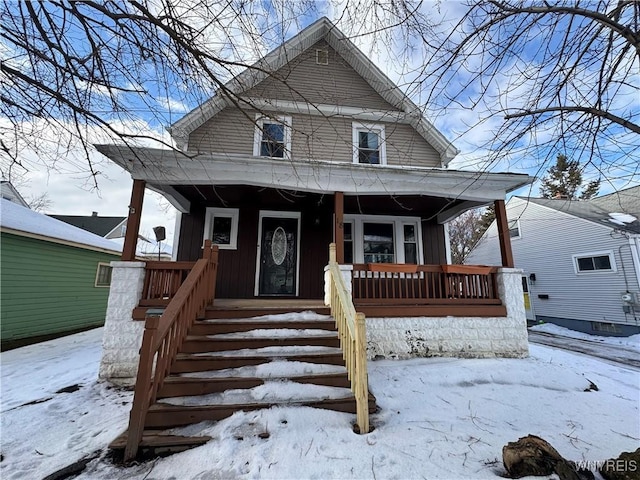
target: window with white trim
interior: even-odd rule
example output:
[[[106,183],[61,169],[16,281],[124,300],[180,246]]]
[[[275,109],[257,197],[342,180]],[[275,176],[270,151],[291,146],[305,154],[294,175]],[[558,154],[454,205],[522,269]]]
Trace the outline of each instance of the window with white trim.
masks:
[[[276,117],[268,117],[258,114],[256,117],[256,127],[254,137],[254,156],[289,159],[291,156],[291,117],[280,116]]]
[[[510,239],[511,238],[517,238],[521,237],[519,220],[513,220],[508,222],[509,232]]]
[[[111,283],[112,271],[112,266],[108,263],[99,262],[97,268],[95,282],[95,287],[109,287]]]
[[[204,240],[210,239],[212,243],[218,245],[220,249],[237,249],[237,240],[238,228],[239,210],[232,208],[218,208],[208,207],[205,216]]]
[[[368,124],[353,122],[352,126],[353,130],[353,163],[387,165],[386,157],[385,130],[383,125],[375,124]]]
[[[352,264],[354,257],[353,226],[353,222],[343,222],[344,248],[344,262],[347,264]]]
[[[411,263],[420,264],[423,260],[420,221],[419,217],[404,217],[361,215],[345,215],[344,228],[344,237],[345,263]]]
[[[585,254],[573,255],[574,269],[577,274],[603,272],[616,272],[616,267],[614,257],[612,251],[605,251],[603,252],[597,252]]]

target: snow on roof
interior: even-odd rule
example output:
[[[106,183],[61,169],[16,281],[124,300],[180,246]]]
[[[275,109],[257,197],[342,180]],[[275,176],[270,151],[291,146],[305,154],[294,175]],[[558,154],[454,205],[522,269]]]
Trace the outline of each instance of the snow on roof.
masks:
[[[66,223],[39,213],[2,198],[0,213],[0,226],[4,229],[8,229],[49,238],[78,244],[111,251],[115,253],[119,253],[123,250],[117,243]]]

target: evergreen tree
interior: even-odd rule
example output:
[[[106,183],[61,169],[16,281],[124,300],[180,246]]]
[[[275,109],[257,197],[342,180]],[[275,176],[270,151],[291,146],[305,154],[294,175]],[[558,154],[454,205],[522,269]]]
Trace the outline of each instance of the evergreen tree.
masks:
[[[558,154],[555,165],[548,170],[547,174],[542,180],[540,191],[543,198],[556,198],[577,199],[579,190],[583,182],[582,175],[578,161],[569,160],[564,154]],[[598,194],[600,183],[600,179],[590,182],[582,191],[579,198],[584,199],[589,199]]]

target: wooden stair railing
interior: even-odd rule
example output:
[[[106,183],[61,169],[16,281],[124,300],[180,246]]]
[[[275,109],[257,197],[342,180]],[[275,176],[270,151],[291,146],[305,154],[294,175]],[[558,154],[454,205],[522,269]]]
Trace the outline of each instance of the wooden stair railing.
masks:
[[[206,240],[202,258],[197,261],[186,279],[179,288],[161,316],[149,316],[146,320],[135,387],[124,456],[125,462],[135,458],[142,438],[148,407],[156,401],[157,393],[163,383],[190,328],[198,316],[202,316],[207,305],[212,303],[214,299],[218,260],[218,245],[212,245],[210,240]]]
[[[365,318],[363,313],[356,313],[351,296],[347,290],[343,277],[336,259],[336,244],[331,242],[328,273],[330,296],[330,303],[331,313],[335,320],[338,330],[343,355],[351,384],[351,388],[356,400],[357,424],[359,428],[359,433],[364,434],[369,433],[368,375],[367,370],[366,341]]]

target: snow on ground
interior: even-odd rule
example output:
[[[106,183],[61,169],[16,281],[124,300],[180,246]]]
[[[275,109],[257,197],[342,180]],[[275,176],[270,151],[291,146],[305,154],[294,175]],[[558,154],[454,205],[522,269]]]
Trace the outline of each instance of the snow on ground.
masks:
[[[566,459],[601,461],[638,448],[640,441],[639,409],[640,397],[639,372],[549,347],[531,345],[531,357],[524,359],[447,359],[439,358],[370,362],[370,385],[381,411],[371,417],[375,430],[366,436],[352,433],[353,415],[302,407],[276,408],[237,414],[218,423],[204,423],[179,429],[182,433],[210,435],[213,439],[206,445],[175,455],[127,467],[114,465],[105,457],[106,445],[126,427],[132,393],[112,388],[96,381],[100,352],[100,329],[0,354],[1,365],[2,427],[2,457],[0,475],[3,479],[41,478],[97,450],[102,452],[77,479],[225,479],[229,478],[328,479],[498,478],[502,474],[501,451],[505,444],[531,433],[547,439]],[[76,384],[81,388],[69,393],[56,393],[60,388]],[[587,391],[592,381],[599,391]]]
[[[538,332],[552,334],[558,336],[572,338],[594,342],[599,342],[608,345],[618,345],[627,348],[631,348],[637,350],[640,354],[640,334],[624,337],[597,336],[575,331],[550,323],[544,323],[529,328],[530,330]]]

